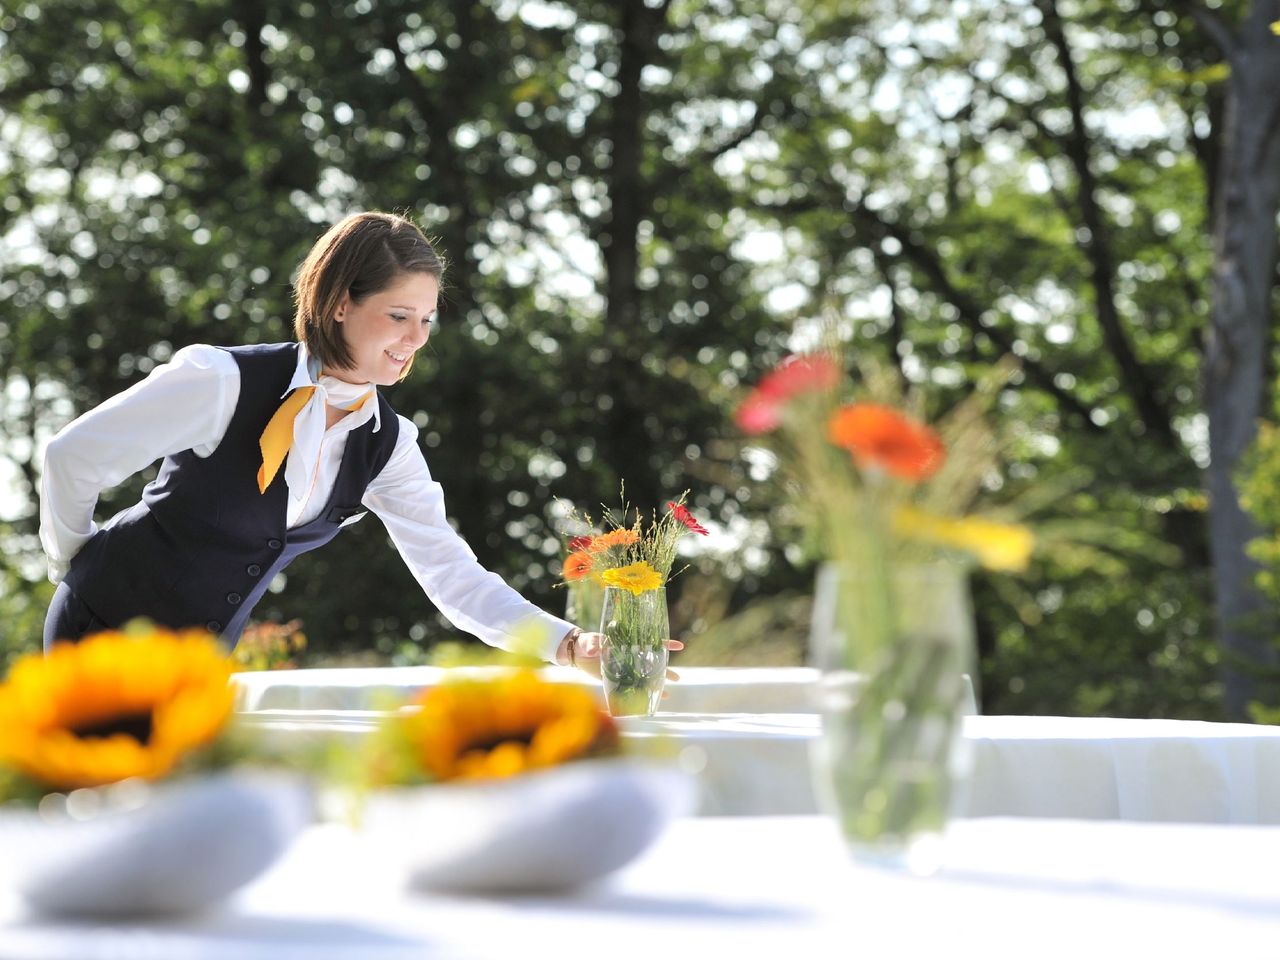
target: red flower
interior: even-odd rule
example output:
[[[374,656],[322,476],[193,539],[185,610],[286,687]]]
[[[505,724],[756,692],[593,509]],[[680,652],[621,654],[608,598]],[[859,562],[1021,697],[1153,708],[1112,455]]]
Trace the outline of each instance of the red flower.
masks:
[[[735,414],[735,422],[745,433],[756,435],[770,431],[780,424],[785,403],[801,393],[830,391],[836,387],[840,379],[840,370],[830,358],[821,353],[805,356],[792,356],[787,358],[772,371],[764,377],[759,385],[738,408]]]
[[[580,536],[572,538],[568,541],[568,548],[570,552],[576,552],[589,550],[592,544],[593,537],[587,536]]]
[[[920,481],[930,476],[941,466],[946,454],[945,447],[937,434],[928,427],[889,407],[866,403],[856,403],[840,407],[828,422],[828,436],[836,445],[849,450],[860,468],[875,467],[899,478]]]
[[[786,400],[803,392],[823,392],[835,388],[840,380],[840,370],[828,356],[821,354],[790,356],[764,377],[757,389],[758,393],[777,400]]]
[[[693,532],[703,535],[709,535],[709,530],[700,524],[684,506],[673,502],[668,502],[667,506],[673,516],[688,529]]]
[[[737,409],[734,416],[735,422],[742,431],[749,435],[759,435],[775,429],[781,423],[781,405],[775,400],[760,395],[757,391],[748,397]]]

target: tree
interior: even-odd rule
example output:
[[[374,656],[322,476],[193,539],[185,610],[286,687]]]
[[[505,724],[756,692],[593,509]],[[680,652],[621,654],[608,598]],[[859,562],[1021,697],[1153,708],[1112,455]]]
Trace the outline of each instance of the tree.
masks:
[[[452,261],[441,329],[415,380],[398,388],[393,401],[416,422],[457,524],[485,563],[547,607],[560,601],[549,589],[555,554],[553,496],[588,504],[614,498],[622,477],[646,509],[681,488],[699,454],[697,441],[724,429],[721,412],[697,385],[727,369],[726,329],[750,344],[756,327],[771,322],[728,251],[733,239],[689,199],[691,187],[714,190],[715,180],[694,168],[690,182],[665,170],[668,145],[654,130],[685,138],[678,87],[652,79],[688,68],[708,102],[724,95],[740,75],[662,50],[664,8],[623,11],[611,4],[534,23],[508,4],[197,3],[175,11],[149,0],[117,4],[58,2],[26,7],[3,18],[6,117],[37,150],[9,153],[5,226],[27,261],[3,265],[17,335],[0,347],[9,383],[30,384],[28,415],[3,421],[21,434],[27,510],[13,522],[30,556],[34,548],[36,457],[43,436],[192,341],[283,340],[288,334],[290,270],[326,223],[360,206],[408,209],[422,218]],[[258,610],[264,617],[308,610],[309,650],[323,654],[364,646],[408,656],[444,631],[373,523],[343,533],[346,546],[301,560]],[[142,478],[104,496],[104,513],[135,499]],[[625,85],[614,82],[625,49],[643,57],[627,61]],[[703,503],[725,503],[724,490],[708,484]],[[636,98],[646,113],[636,143]],[[708,154],[693,150],[690,168]]]
[[[615,500],[620,480],[645,510],[692,486],[694,510],[741,538],[742,547],[672,593],[686,623],[769,596],[807,592],[813,574],[788,511],[754,480],[768,471],[725,416],[747,382],[836,316],[852,350],[880,352],[945,408],[1006,353],[1020,357],[1021,371],[998,401],[1009,430],[1009,471],[998,494],[1026,510],[1051,549],[1026,585],[978,581],[985,708],[995,711],[1213,716],[1218,706],[1202,474],[1209,461],[1200,381],[1213,261],[1206,239],[1211,203],[1229,209],[1227,95],[1256,55],[1230,67],[1186,5],[1159,0],[988,0],[968,5],[857,0],[584,3],[534,6],[491,0],[265,3],[54,0],[0,15],[0,102],[9,148],[0,167],[0,232],[19,254],[0,263],[0,369],[7,406],[0,425],[24,498],[3,534],[28,609],[38,605],[35,493],[41,437],[191,341],[280,340],[288,335],[290,271],[327,222],[362,206],[417,213],[453,262],[439,332],[393,404],[414,421],[453,518],[484,562],[545,607],[556,608],[557,496],[587,508]],[[347,656],[364,649],[407,661],[446,632],[373,521],[362,522],[333,547],[301,560],[258,613],[289,617],[305,609],[312,656]],[[805,625],[790,607],[768,627],[801,651]],[[1248,3],[1218,9],[1243,44]],[[132,501],[137,483],[107,496],[104,511]],[[694,597],[722,576],[728,597]]]
[[[1269,26],[1280,20],[1280,1],[1257,0],[1241,8],[1233,25],[1208,8],[1192,5],[1190,14],[1220,48],[1230,68],[1223,114],[1223,130],[1215,180],[1213,305],[1203,367],[1205,404],[1208,416],[1211,454],[1208,475],[1210,529],[1220,642],[1227,653],[1225,703],[1230,715],[1243,719],[1253,688],[1246,666],[1276,662],[1276,652],[1257,628],[1270,609],[1255,583],[1259,567],[1245,549],[1261,532],[1241,507],[1235,478],[1242,457],[1256,436],[1258,419],[1266,408],[1266,368],[1274,343],[1272,316],[1276,271],[1277,214],[1280,208],[1280,43]]]

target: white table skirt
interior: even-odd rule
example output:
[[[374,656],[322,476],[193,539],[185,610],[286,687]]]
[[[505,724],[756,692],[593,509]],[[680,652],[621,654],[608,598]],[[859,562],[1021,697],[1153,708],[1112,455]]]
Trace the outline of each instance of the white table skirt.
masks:
[[[971,717],[966,721],[966,734],[975,746],[975,771],[971,787],[970,810],[982,815],[1027,815],[1055,817],[1260,824],[1280,824],[1280,728],[1260,725],[1167,720],[1037,717]]]
[[[731,957],[812,958],[865,956],[915,958],[972,957],[999,960],[1159,957],[1163,960],[1220,956],[1270,956],[1280,938],[1280,828],[1000,819],[959,821],[950,832],[947,869],[929,880],[876,872],[851,865],[830,819],[805,818],[702,818],[678,821],[646,855],[592,891],[555,897],[454,897],[406,892],[395,875],[346,829],[331,825],[312,827],[278,865],[222,908],[197,917],[149,923],[61,922],[30,916],[0,891],[0,959],[5,960],[382,960],[537,957],[594,958]]]
[[[1253,725],[1161,720],[995,716],[970,716],[965,720],[965,736],[973,751],[973,775],[959,812],[967,816],[1014,816],[1224,823],[1280,824],[1280,728]],[[689,771],[699,774],[703,814],[786,815],[818,812],[809,759],[822,725],[818,716],[810,713],[713,714],[661,713],[652,719],[626,718],[621,724],[626,740],[662,741]],[[311,734],[360,736],[369,732],[382,716],[372,711],[261,711],[243,715],[246,721],[277,737],[294,738]]]

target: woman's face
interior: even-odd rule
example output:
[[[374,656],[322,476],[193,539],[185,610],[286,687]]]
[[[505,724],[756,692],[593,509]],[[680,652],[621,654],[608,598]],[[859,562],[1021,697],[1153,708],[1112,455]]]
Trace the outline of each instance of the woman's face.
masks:
[[[414,272],[400,275],[390,286],[357,304],[346,294],[338,308],[335,320],[342,325],[342,333],[354,364],[353,368],[325,370],[332,376],[351,383],[371,383],[384,386],[397,383],[414,353],[428,341],[431,319],[436,312],[439,289],[438,278],[428,273]]]

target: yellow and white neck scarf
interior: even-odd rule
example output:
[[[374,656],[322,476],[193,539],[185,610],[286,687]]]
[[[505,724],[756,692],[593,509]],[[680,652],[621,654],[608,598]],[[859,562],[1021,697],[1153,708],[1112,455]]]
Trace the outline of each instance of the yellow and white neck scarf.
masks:
[[[260,492],[265,493],[279,470],[281,463],[285,463],[285,479],[291,499],[302,501],[310,494],[318,465],[318,454],[326,427],[326,405],[352,411],[360,409],[376,392],[371,383],[353,384],[322,373],[312,385],[299,385],[289,392],[266,426],[259,442],[263,460],[257,478]],[[311,456],[300,451],[315,451]]]

